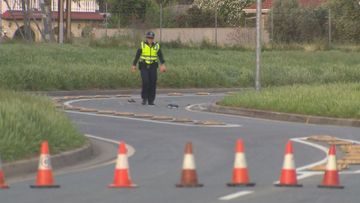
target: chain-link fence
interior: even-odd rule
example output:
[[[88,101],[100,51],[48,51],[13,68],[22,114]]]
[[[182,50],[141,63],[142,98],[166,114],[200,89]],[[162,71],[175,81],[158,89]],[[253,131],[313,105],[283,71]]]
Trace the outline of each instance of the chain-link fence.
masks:
[[[148,0],[121,1],[116,6],[108,2],[111,14],[107,26],[108,32],[101,29],[94,32],[96,37],[106,36],[110,37],[115,35],[126,36],[130,39],[141,38],[143,33],[147,30],[152,30],[156,32],[159,41],[175,45],[181,44],[194,45],[199,44],[211,46],[242,46],[251,47],[255,46],[255,17],[256,11],[254,1],[250,1],[242,10],[236,22],[230,21],[228,16],[224,15],[224,11],[217,7],[210,9],[201,7],[196,0],[171,1],[159,0],[154,1]],[[264,0],[262,7],[262,42],[267,45],[292,45],[317,44],[326,48],[333,44],[346,43],[360,43],[360,7],[359,0]],[[133,2],[142,2],[142,7]]]
[[[131,1],[119,0],[115,5],[112,1],[104,2],[105,5],[101,7],[104,13],[111,13],[106,21],[104,20],[102,28],[93,30],[93,38],[98,39],[106,37],[120,40],[126,40],[127,44],[134,42],[136,43],[143,38],[144,33],[148,30],[155,31],[157,40],[170,46],[207,46],[211,47],[224,46],[228,47],[241,46],[249,46],[253,47],[255,44],[255,17],[254,13],[248,14],[244,12],[237,24],[229,23],[225,16],[217,9],[203,9],[192,0],[172,0],[168,1],[164,0],[129,0]],[[263,38],[267,44],[269,40],[268,33],[266,29],[263,33]],[[134,2],[140,2],[140,5]]]
[[[81,19],[74,20],[71,32],[76,36],[90,37],[92,43],[96,44],[121,45],[137,46],[139,41],[142,40],[145,32],[152,29],[156,34],[156,40],[171,46],[246,47],[254,48],[255,44],[255,16],[256,12],[254,0],[119,0],[78,0],[73,3],[72,8],[75,16],[81,13]],[[263,0],[262,9],[262,42],[266,45],[293,45],[318,44],[326,48],[334,44],[345,43],[360,43],[360,7],[359,0]],[[26,0],[8,0],[2,2],[10,2],[10,8],[13,2],[18,2],[19,8],[15,7],[3,24],[6,29],[13,29],[15,24],[20,21],[17,10],[21,10],[21,2]],[[36,14],[31,20],[38,23],[33,24],[33,32],[41,30],[41,18],[38,3],[33,3],[32,13]],[[89,16],[96,16],[96,21],[85,18]],[[52,6],[56,6],[58,0],[51,0]],[[8,7],[5,3],[1,3],[3,8]],[[41,2],[37,0],[27,0],[31,2]],[[54,13],[58,9],[52,9]],[[54,28],[57,23],[53,22]],[[56,16],[56,12],[51,15]]]

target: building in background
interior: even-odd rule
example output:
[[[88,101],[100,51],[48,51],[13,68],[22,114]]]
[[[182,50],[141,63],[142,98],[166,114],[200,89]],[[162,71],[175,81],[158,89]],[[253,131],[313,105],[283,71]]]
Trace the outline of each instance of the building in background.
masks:
[[[96,27],[104,21],[104,16],[99,10],[99,6],[95,0],[80,0],[76,2],[72,1],[71,10],[71,21],[72,19],[71,30],[72,36],[77,37],[81,37],[84,31],[90,27]],[[3,32],[6,32],[8,37],[12,39],[17,38],[21,38],[20,29],[24,29],[24,16],[22,10],[22,0],[0,0],[0,10],[1,18],[0,25]],[[30,0],[30,19],[31,31],[34,41],[41,41],[42,39],[41,32],[39,31],[43,29],[42,16],[40,5],[40,0]],[[56,38],[58,27],[58,22],[57,24],[58,16],[58,0],[52,0],[51,4],[52,24],[52,29]]]

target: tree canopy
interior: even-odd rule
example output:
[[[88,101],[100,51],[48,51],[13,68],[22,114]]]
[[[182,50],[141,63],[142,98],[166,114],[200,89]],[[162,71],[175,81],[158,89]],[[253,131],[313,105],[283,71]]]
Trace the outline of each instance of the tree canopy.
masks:
[[[213,10],[217,9],[220,15],[222,15],[227,23],[232,25],[236,25],[240,24],[240,20],[243,16],[245,14],[243,10],[245,8],[249,6],[255,2],[255,0],[194,0],[195,4],[199,6],[200,8],[205,9],[209,9]]]

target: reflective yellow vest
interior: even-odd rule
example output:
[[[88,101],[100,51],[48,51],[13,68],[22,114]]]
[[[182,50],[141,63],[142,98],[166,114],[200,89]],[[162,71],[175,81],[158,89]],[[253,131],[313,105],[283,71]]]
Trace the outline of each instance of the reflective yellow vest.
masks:
[[[158,60],[158,52],[160,48],[160,46],[159,44],[155,42],[155,44],[151,47],[147,44],[145,42],[141,42],[141,45],[142,53],[140,57],[141,61],[143,61],[147,64],[151,64],[157,62]]]

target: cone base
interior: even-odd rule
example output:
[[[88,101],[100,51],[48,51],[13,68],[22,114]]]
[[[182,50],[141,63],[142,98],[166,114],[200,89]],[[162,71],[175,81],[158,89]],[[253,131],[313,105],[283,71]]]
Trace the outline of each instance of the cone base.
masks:
[[[139,186],[134,184],[128,185],[119,185],[111,184],[107,187],[110,188],[136,188]]]
[[[0,185],[0,189],[9,189],[9,186],[7,185]]]
[[[60,185],[30,185],[30,188],[36,189],[40,189],[53,188],[60,188]]]
[[[337,189],[344,189],[344,186],[336,186],[322,185],[318,185],[318,188],[322,188]]]
[[[253,183],[227,183],[227,186],[230,187],[253,187],[257,184]]]
[[[176,184],[176,187],[181,188],[192,188],[199,187],[203,187],[203,184]]]
[[[279,187],[303,187],[303,185],[301,184],[283,184],[277,183],[279,184],[274,184],[274,186]]]

